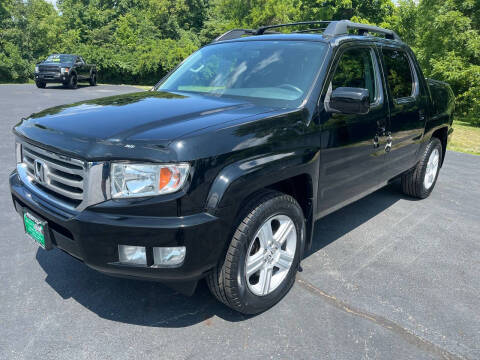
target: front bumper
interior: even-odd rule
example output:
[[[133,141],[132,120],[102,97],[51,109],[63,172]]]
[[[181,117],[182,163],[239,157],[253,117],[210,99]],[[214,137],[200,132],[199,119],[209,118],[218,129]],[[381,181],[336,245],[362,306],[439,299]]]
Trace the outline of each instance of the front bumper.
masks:
[[[47,201],[25,186],[15,170],[10,176],[10,186],[15,209],[21,214],[27,209],[47,222],[53,246],[61,249],[93,268],[109,275],[167,282],[194,282],[203,277],[217,262],[224,247],[227,228],[219,218],[207,213],[178,217],[130,216],[95,211],[95,205],[80,212],[66,212]],[[151,258],[152,247],[171,246],[186,246],[186,256],[182,266],[174,268],[154,268],[150,262],[146,266],[128,265],[118,263],[118,244],[141,246],[145,246],[147,250],[147,260]]]
[[[64,82],[68,80],[69,76],[68,74],[64,73],[36,73],[35,76],[35,81],[50,82]]]

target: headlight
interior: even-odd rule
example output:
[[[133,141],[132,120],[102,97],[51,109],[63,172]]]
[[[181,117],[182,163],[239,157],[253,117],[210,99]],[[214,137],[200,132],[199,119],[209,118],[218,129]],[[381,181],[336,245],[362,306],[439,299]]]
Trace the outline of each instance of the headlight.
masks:
[[[183,187],[189,171],[190,165],[185,163],[177,164],[146,164],[124,163],[112,163],[111,170],[111,192],[112,198],[126,198],[150,196],[173,193],[179,190]]]
[[[35,66],[35,72],[38,73],[39,71],[39,67],[37,66]]]
[[[68,66],[67,68],[61,68],[61,73],[65,73],[69,71],[69,70]]]

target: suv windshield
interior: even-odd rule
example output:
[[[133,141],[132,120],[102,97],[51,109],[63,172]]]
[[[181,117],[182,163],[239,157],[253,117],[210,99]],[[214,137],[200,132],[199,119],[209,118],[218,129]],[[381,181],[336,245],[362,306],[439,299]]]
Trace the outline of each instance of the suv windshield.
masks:
[[[308,92],[322,63],[327,45],[319,42],[293,41],[241,41],[207,46],[194,53],[188,58],[167,78],[158,86],[157,90],[202,93],[218,96],[235,97],[244,97],[252,99],[257,99],[266,104],[285,107],[295,107],[301,104]]]
[[[44,61],[47,62],[66,63],[73,63],[75,59],[75,57],[74,55],[54,54],[52,55],[51,55]]]

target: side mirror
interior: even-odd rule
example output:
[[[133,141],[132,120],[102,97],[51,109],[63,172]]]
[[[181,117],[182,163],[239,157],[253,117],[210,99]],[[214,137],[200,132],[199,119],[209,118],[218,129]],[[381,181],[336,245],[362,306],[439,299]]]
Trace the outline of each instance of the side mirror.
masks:
[[[338,87],[331,93],[330,100],[328,104],[328,110],[332,112],[338,112],[346,114],[359,114],[363,115],[368,113],[370,108],[370,101],[369,90],[362,88],[342,87]]]

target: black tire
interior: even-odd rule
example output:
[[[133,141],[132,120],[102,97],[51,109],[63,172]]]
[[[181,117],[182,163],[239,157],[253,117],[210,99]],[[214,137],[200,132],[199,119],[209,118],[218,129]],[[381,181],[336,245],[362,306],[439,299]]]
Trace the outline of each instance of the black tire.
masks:
[[[76,89],[78,85],[78,81],[77,76],[76,74],[74,74],[70,75],[67,85],[68,83],[68,88],[72,89]]]
[[[90,77],[89,82],[91,86],[96,86],[97,82],[97,78],[96,73],[92,73]]]
[[[256,314],[264,311],[276,304],[286,295],[294,283],[304,247],[305,222],[302,210],[297,202],[293,197],[279,192],[266,190],[257,195],[244,207],[244,211],[240,214],[237,220],[238,226],[235,231],[225,257],[207,276],[207,283],[211,292],[218,300],[236,311],[246,314]],[[262,296],[256,295],[250,290],[245,273],[245,265],[247,253],[251,243],[257,241],[254,237],[262,225],[270,218],[277,215],[286,215],[292,220],[295,227],[297,239],[293,261],[284,279],[272,292]]]
[[[41,82],[40,81],[36,82],[37,89],[38,88],[42,88],[42,89],[46,87],[46,83],[45,82]]]
[[[421,199],[428,197],[434,189],[439,173],[442,162],[442,144],[438,138],[431,138],[422,155],[420,160],[416,166],[405,174],[403,174],[401,179],[403,192],[407,195]],[[427,188],[425,185],[425,178],[427,171],[427,165],[431,155],[435,150],[438,151],[438,166],[431,186]]]

